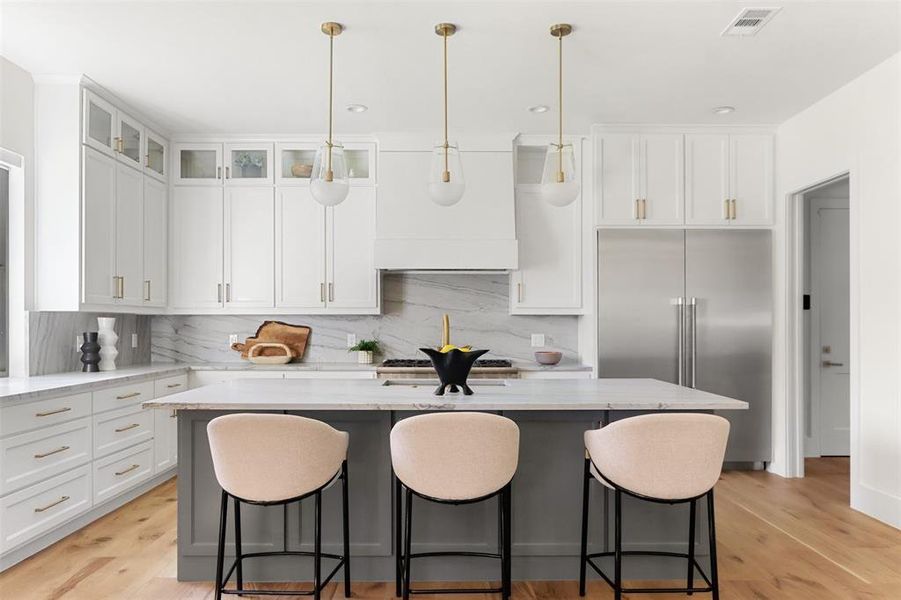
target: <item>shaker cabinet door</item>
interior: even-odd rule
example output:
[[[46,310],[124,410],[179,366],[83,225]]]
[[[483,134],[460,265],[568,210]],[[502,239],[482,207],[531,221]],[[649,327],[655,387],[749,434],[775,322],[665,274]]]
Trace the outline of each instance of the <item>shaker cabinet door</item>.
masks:
[[[117,167],[116,186],[116,274],[119,278],[119,303],[131,306],[140,306],[143,302],[143,177],[141,172],[120,163]]]
[[[173,190],[170,219],[171,251],[169,264],[171,288],[171,307],[177,309],[221,308],[224,300],[223,263],[223,191],[221,187],[185,187],[175,186]]]
[[[734,201],[733,217],[732,223],[736,225],[771,225],[773,220],[773,139],[771,135],[752,134],[730,135],[731,183],[731,197]]]
[[[330,308],[351,309],[379,309],[379,277],[374,260],[374,248],[376,213],[376,197],[374,188],[351,187],[348,197],[339,205],[327,209],[327,303]]]
[[[686,155],[686,225],[728,225],[729,209],[728,205],[729,193],[729,136],[722,134],[688,134],[685,139]]]
[[[109,156],[115,156],[116,142],[117,111],[113,105],[107,102],[89,90],[85,90],[83,100],[83,121],[82,142],[91,148]]]
[[[610,133],[601,135],[597,138],[595,153],[600,172],[597,178],[596,188],[597,196],[597,221],[599,225],[639,225],[638,201],[641,195],[640,182],[639,136],[635,134]]]
[[[272,187],[247,187],[243,188],[226,188],[225,196],[225,306],[237,308],[270,308],[274,306],[274,193]]]
[[[116,274],[116,176],[117,164],[115,159],[91,148],[84,149],[83,198],[82,281],[82,303],[96,305],[111,304],[115,303],[116,285],[114,278]]]
[[[640,136],[640,155],[641,173],[640,177],[641,199],[641,223],[651,225],[681,225],[683,221],[684,187],[684,143],[682,134],[648,134]]]
[[[278,187],[276,193],[276,306],[282,308],[324,308],[326,300],[325,251],[325,208],[314,200],[308,186]]]
[[[148,178],[144,178],[143,220],[144,224],[143,235],[143,305],[165,307],[167,296],[166,266],[167,254],[167,189],[164,184]]]

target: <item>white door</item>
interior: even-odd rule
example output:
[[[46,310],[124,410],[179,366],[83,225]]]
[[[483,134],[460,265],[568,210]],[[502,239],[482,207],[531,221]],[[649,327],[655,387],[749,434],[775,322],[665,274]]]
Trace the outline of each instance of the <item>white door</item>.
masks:
[[[167,188],[163,183],[144,177],[143,217],[143,305],[165,307],[167,290],[166,271],[167,247]]]
[[[581,290],[581,196],[573,203],[564,207],[553,206],[545,202],[538,190],[520,190],[516,191],[516,225],[519,244],[519,268],[511,277],[511,295],[513,312],[517,314],[556,314],[578,312],[582,305]]]
[[[638,225],[638,202],[641,192],[639,182],[640,167],[639,162],[639,137],[634,134],[615,134],[611,133],[599,136],[596,143],[595,153],[597,164],[601,167],[597,183],[598,199],[598,213],[597,222],[601,225]]]
[[[143,302],[144,287],[143,278],[143,241],[142,237],[143,227],[143,177],[142,172],[120,163],[117,167],[116,186],[116,273],[120,278],[120,303],[139,307]]]
[[[175,410],[164,408],[155,408],[154,413],[154,474],[159,473],[175,466],[177,449],[177,420]]]
[[[86,304],[111,304],[115,303],[116,285],[114,278],[116,274],[116,176],[117,164],[115,159],[91,148],[84,148],[83,211],[82,301]]]
[[[220,308],[224,300],[223,261],[223,189],[219,187],[185,187],[177,186],[171,189],[173,194],[170,206],[171,253],[169,263],[172,305],[176,309]]]
[[[731,197],[734,201],[732,224],[739,225],[768,225],[772,223],[773,215],[773,139],[772,135],[748,134],[730,136],[730,163]]]
[[[182,144],[173,144],[173,159],[172,171],[175,175],[174,183],[181,185],[212,185],[221,184],[223,180],[222,159],[222,145],[215,143],[184,143]]]
[[[239,187],[225,188],[225,306],[237,308],[270,308],[274,306],[274,259],[275,251],[274,228],[274,192],[272,187]]]
[[[324,308],[326,299],[325,252],[325,208],[313,199],[308,186],[278,187],[276,193],[276,306],[288,308]]]
[[[82,140],[84,144],[109,156],[115,156],[117,135],[116,130],[117,116],[115,107],[90,91],[85,89],[83,101],[83,133]]]
[[[642,203],[642,223],[654,225],[679,225],[683,224],[684,188],[684,143],[682,134],[652,134],[640,136],[640,196]]]
[[[850,280],[849,261],[849,214],[847,201],[831,199],[811,199],[811,325],[815,345],[811,350],[811,356],[817,359],[817,366],[811,377],[811,397],[819,416],[820,455],[850,455],[850,363],[849,284]]]
[[[375,189],[367,187],[352,187],[345,201],[334,207],[328,208],[326,212],[327,224],[327,305],[332,308],[363,309],[377,309],[379,305],[379,280],[374,261],[374,248],[376,213]]]
[[[685,222],[689,225],[721,225],[728,224],[729,174],[729,136],[718,134],[689,134],[685,136],[686,208]]]
[[[144,161],[144,131],[143,127],[139,122],[122,111],[117,111],[117,156],[119,160],[129,165],[138,169],[142,169]]]

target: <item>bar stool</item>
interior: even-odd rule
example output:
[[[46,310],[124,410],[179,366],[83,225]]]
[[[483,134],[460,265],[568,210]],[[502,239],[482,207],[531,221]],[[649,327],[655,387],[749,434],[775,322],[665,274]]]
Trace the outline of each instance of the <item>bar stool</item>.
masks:
[[[584,471],[581,539],[580,596],[585,596],[586,566],[590,566],[613,588],[615,600],[620,600],[623,593],[680,593],[711,592],[714,600],[719,598],[713,490],[721,472],[730,425],[726,419],[714,414],[650,414],[616,421],[600,429],[586,431],[584,435],[586,454]],[[622,498],[624,494],[650,502],[670,504],[690,503],[688,553],[622,551]],[[622,563],[625,556],[677,557],[687,559],[686,588],[623,588]],[[589,482],[593,478],[614,491],[614,552],[587,554],[587,537],[589,502]],[[695,521],[697,501],[706,496],[710,555],[710,577],[702,570],[695,557]],[[593,558],[614,556],[614,576],[612,580],[595,564]],[[695,568],[708,587],[694,587]]]
[[[506,600],[511,594],[511,482],[517,468],[519,447],[519,428],[511,419],[492,414],[466,413],[438,413],[415,416],[398,422],[391,431],[390,441],[392,464],[395,476],[396,595],[408,600],[410,594],[499,593]],[[471,552],[439,552],[411,553],[413,496],[433,502],[456,505],[477,503],[498,496],[498,524],[499,536],[497,553]],[[412,558],[455,556],[494,558],[501,560],[501,587],[493,589],[410,589]],[[401,521],[404,525],[403,541],[401,537]],[[406,500],[401,502],[402,492]]]
[[[348,531],[347,454],[349,435],[319,421],[297,416],[277,414],[232,414],[218,417],[208,423],[207,429],[215,475],[222,489],[216,575],[215,599],[220,600],[222,594],[255,595],[311,595],[318,600],[323,588],[342,566],[344,571],[344,596],[351,596]],[[288,551],[242,553],[240,508],[242,503],[265,506],[284,505],[299,501],[314,496],[315,505],[314,552]],[[244,590],[242,564],[246,558],[286,555],[314,557],[313,590],[296,591]],[[321,552],[321,495],[323,490],[339,479],[342,483],[343,519],[343,556]],[[223,579],[227,510],[229,497],[234,500],[235,560]],[[322,558],[336,559],[338,563],[323,582],[320,571]],[[228,590],[224,589],[234,571],[237,576],[237,588]]]

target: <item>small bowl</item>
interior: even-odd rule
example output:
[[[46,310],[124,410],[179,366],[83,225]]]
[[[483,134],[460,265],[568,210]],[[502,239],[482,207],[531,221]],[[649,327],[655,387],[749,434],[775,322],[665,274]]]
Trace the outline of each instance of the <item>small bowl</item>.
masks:
[[[536,362],[541,365],[552,366],[558,364],[562,358],[562,352],[556,351],[536,351],[534,354]]]

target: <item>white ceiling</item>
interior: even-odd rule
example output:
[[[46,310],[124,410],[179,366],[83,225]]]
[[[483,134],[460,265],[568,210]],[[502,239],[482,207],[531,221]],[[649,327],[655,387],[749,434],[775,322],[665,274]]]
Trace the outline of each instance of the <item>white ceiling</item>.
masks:
[[[565,42],[566,130],[586,133],[591,123],[641,122],[664,123],[780,123],[899,50],[899,3],[895,1],[773,2],[784,7],[755,38],[723,38],[720,33],[743,7],[760,6],[757,1],[667,2],[484,1],[480,2],[331,2],[2,2],[0,53],[35,74],[84,73],[173,132],[282,133],[322,132],[326,125],[327,38],[319,31],[320,22],[333,19],[346,25],[346,32],[336,40],[336,130],[339,134],[384,131],[438,131],[441,125],[441,41],[432,28],[440,20],[459,24],[459,33],[450,39],[451,127],[452,131],[493,131],[550,132],[556,127],[556,45],[547,28],[555,22],[571,22],[576,30]],[[712,114],[711,107],[732,104],[738,111],[725,117]],[[365,114],[350,114],[342,108],[352,102],[370,106]],[[549,104],[553,110],[537,116],[526,110],[536,104]]]

